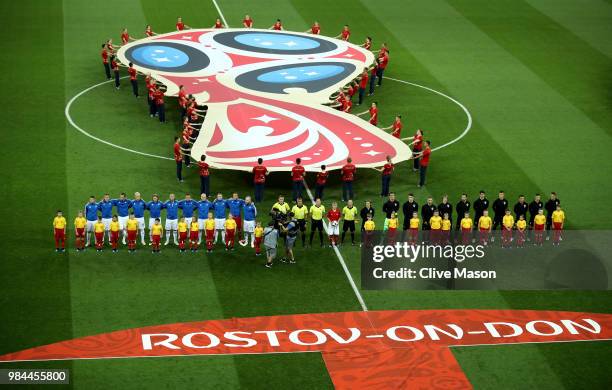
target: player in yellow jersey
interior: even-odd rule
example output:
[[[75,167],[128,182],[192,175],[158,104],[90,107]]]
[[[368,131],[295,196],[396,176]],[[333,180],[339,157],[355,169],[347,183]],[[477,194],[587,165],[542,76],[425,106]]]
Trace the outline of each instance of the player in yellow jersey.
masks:
[[[181,252],[185,252],[186,248],[186,243],[188,236],[189,225],[188,224],[184,217],[181,217],[177,225],[178,237],[178,243],[179,251]]]
[[[488,214],[488,210],[483,210],[483,215],[479,219],[478,224],[480,240],[479,240],[482,245],[488,245],[489,234],[490,234],[492,227],[492,220]]]
[[[136,248],[136,244],[137,234],[139,229],[140,223],[135,217],[134,213],[131,212],[127,221],[126,224],[127,235],[128,249],[130,252],[134,252]]]
[[[544,231],[546,222],[546,218],[544,214],[544,210],[539,208],[537,216],[535,214],[533,227],[534,231],[534,236],[535,240],[534,244],[539,246],[543,245]]]
[[[355,243],[355,223],[359,221],[356,218],[358,211],[356,207],[354,207],[352,200],[348,200],[346,206],[342,210],[342,214],[343,222],[341,240],[341,244],[343,244],[346,232],[350,231],[351,238],[351,242],[354,247]]]
[[[119,236],[121,229],[121,227],[117,215],[113,215],[109,227],[111,247],[113,252],[117,252],[118,250],[118,246]]]
[[[199,224],[197,216],[193,215],[191,222],[189,237],[190,245],[190,250],[195,253],[198,249],[199,235]]]
[[[263,234],[264,230],[262,226],[260,221],[256,221],[256,226],[254,230],[254,243],[255,253],[258,257],[261,253],[261,245],[263,238]]]
[[[372,214],[368,213],[366,216],[367,220],[363,223],[362,240],[362,246],[364,243],[367,247],[371,247],[372,243],[372,238],[376,226],[375,225]]]
[[[105,229],[105,225],[102,221],[102,217],[98,215],[98,219],[94,225],[94,229],[95,243],[97,252],[101,252],[103,250],[103,246]]]
[[[231,213],[230,213],[227,218],[225,224],[225,228],[226,250],[234,250],[234,244],[236,228],[236,222],[233,217]]]
[[[473,226],[473,221],[471,217],[470,216],[469,212],[466,212],[460,222],[461,235],[462,239],[462,244],[465,245],[469,244],[471,238]]]
[[[513,237],[513,230],[515,222],[510,210],[511,209],[506,209],[505,214],[502,219],[502,247],[510,247]]]
[[[388,219],[387,228],[387,245],[394,245],[396,241],[397,229],[399,223],[396,212],[392,212],[391,214],[391,218]]]
[[[215,226],[215,221],[214,216],[212,211],[208,213],[208,217],[205,222],[204,224],[205,232],[205,236],[207,251],[208,253],[212,252],[214,240]]]
[[[85,247],[85,232],[87,221],[82,211],[79,211],[77,216],[74,221],[75,231],[75,242],[77,251],[82,251]]]
[[[311,229],[309,243],[312,247],[315,231],[318,230],[320,241],[321,248],[324,246],[323,239],[323,217],[326,212],[325,206],[321,204],[321,199],[317,198],[314,204],[310,207],[309,212],[311,219]]]
[[[556,209],[552,214],[553,236],[553,245],[559,245],[559,243],[565,220],[565,214],[558,203]]]
[[[527,222],[525,219],[524,214],[519,215],[519,219],[516,223],[517,233],[517,246],[519,247],[523,247],[525,242],[526,236],[527,226]]]
[[[433,215],[430,219],[429,223],[430,227],[430,242],[434,245],[439,245],[441,240],[441,235],[442,219],[440,216],[438,211],[436,210]]]
[[[55,250],[57,252],[65,252],[65,244],[66,224],[66,220],[61,210],[57,210],[56,215],[54,218],[53,223],[54,232]]]
[[[412,216],[409,221],[409,240],[411,245],[415,245],[418,241],[419,230],[420,226],[420,220],[418,216],[418,213],[416,211],[412,213]]]
[[[445,245],[450,243],[450,235],[452,222],[448,213],[444,213],[441,225],[441,245]]]
[[[296,205],[293,206],[291,210],[296,220],[297,226],[301,234],[302,242],[304,248],[306,239],[306,220],[308,216],[308,207],[303,204],[303,200],[300,196],[297,199]]]
[[[161,224],[160,218],[156,218],[153,225],[150,228],[151,233],[152,249],[152,253],[160,253],[160,249],[161,239],[163,232],[163,228]]]

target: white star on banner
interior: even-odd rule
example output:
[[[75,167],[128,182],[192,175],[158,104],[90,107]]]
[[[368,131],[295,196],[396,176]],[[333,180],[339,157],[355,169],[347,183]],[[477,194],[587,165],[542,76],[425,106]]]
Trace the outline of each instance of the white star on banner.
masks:
[[[259,117],[252,118],[250,119],[258,120],[267,124],[272,121],[274,120],[278,120],[280,118],[277,118],[271,117],[265,114]]]
[[[153,58],[158,62],[171,62],[171,60],[167,57],[162,57],[158,58]]]
[[[197,79],[199,82],[206,82],[211,81],[207,78],[201,78]]]
[[[296,42],[292,41],[287,41],[289,42],[284,42],[283,44],[288,46],[291,47],[296,46],[297,44]]]
[[[318,75],[318,73],[314,71],[309,72],[305,73],[306,75],[311,76]]]
[[[383,153],[381,152],[377,152],[373,150],[370,150],[370,151],[363,153],[371,156],[373,156]]]

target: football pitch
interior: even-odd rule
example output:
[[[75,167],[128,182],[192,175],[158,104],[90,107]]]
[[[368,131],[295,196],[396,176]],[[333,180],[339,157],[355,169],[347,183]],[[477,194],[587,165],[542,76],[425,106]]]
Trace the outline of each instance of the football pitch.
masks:
[[[420,205],[431,195],[437,205],[447,193],[453,206],[464,191],[472,202],[483,189],[492,201],[503,188],[512,206],[520,193],[530,201],[535,193],[558,193],[567,216],[566,229],[612,229],[607,210],[612,188],[612,2],[603,0],[427,1],[216,0],[40,1],[3,2],[0,28],[3,33],[1,78],[2,141],[0,257],[0,355],[56,342],[125,329],[182,322],[296,314],[361,311],[431,309],[517,309],[612,313],[612,294],[608,291],[527,291],[361,290],[360,248],[344,245],[337,252],[328,248],[295,248],[297,263],[266,269],[250,248],[238,246],[236,250],[179,254],[173,246],[154,256],[149,250],[75,253],[70,229],[69,249],[63,254],[54,253],[51,222],[57,208],[65,211],[69,228],[90,195],[142,193],[144,198],[199,192],[198,168],[184,169],[185,182],[177,183],[171,145],[181,126],[175,98],[167,98],[168,124],[148,117],[146,97],[135,99],[125,78],[119,91],[105,79],[99,53],[101,44],[111,36],[117,44],[122,27],[140,39],[147,23],[158,33],[171,32],[179,15],[193,28],[210,28],[221,12],[229,27],[241,27],[244,14],[251,14],[256,28],[267,28],[280,17],[286,30],[304,32],[317,19],[325,36],[337,36],[345,23],[351,26],[351,42],[360,44],[371,35],[376,50],[385,41],[391,50],[383,85],[364,103],[379,102],[380,126],[388,126],[401,113],[406,137],[423,128],[434,149],[425,187],[419,188],[410,162],[398,163],[390,186],[402,204],[412,191]],[[70,368],[72,388],[332,388],[332,381],[319,353],[270,354],[2,363],[0,368]],[[474,388],[604,389],[610,386],[611,341],[480,346],[452,349],[455,357]],[[377,210],[376,225],[383,226],[379,171],[359,169],[355,185],[355,200],[359,209],[368,198]],[[211,170],[211,192],[252,194],[252,174],[229,170]],[[277,171],[268,177],[264,202],[257,208],[269,211],[278,194],[291,195],[290,173]],[[334,170],[326,190],[326,205],[342,196],[339,174]],[[306,178],[312,187],[313,173]],[[140,91],[146,93],[141,76]]]

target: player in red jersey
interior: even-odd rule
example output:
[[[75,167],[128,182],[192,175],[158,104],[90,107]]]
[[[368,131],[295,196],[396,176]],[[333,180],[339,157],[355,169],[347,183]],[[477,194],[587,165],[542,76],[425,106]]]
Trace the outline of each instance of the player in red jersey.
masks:
[[[263,164],[263,159],[258,157],[257,165],[253,167],[252,171],[253,175],[253,179],[255,190],[255,202],[259,203],[263,201],[263,196],[264,188],[266,177],[269,173],[267,169]]]
[[[349,113],[351,111],[352,105],[353,104],[351,100],[347,98],[345,98],[342,103],[341,108],[342,111],[345,112]]]
[[[155,99],[156,83],[154,79],[148,74],[145,78],[146,87],[148,92],[149,113],[151,118],[155,117],[157,114],[157,108],[155,103]]]
[[[378,82],[378,86],[381,86],[384,72],[387,66],[388,66],[389,56],[389,50],[387,49],[385,44],[385,50],[380,52],[381,53],[378,58],[380,64],[378,68],[378,74],[377,72]]]
[[[349,41],[351,33],[350,32],[349,27],[348,25],[344,25],[343,29],[340,34],[335,37],[336,39],[339,38],[344,41]]]
[[[253,26],[253,21],[249,14],[246,14],[243,20],[243,27],[248,28],[252,28]]]
[[[370,114],[369,123],[375,126],[378,124],[378,113],[377,102],[372,102],[370,108],[366,111],[357,114],[357,116],[361,116],[366,114]]]
[[[392,162],[392,158],[388,155],[386,158],[386,162],[382,168],[376,169],[382,173],[382,183],[381,196],[386,198],[389,194],[389,191],[391,176],[394,170],[394,165]]]
[[[363,101],[363,99],[368,82],[369,77],[367,68],[364,68],[363,72],[359,78],[359,97],[357,105],[361,105]]]
[[[314,35],[320,35],[320,31],[321,31],[319,23],[316,20],[311,27],[311,28],[305,31],[306,33],[310,33]]]
[[[394,122],[389,126],[381,129],[386,131],[391,129],[391,135],[397,139],[401,139],[401,129],[402,131],[401,115],[396,115]]]
[[[273,30],[282,31],[283,29],[282,23],[280,19],[275,20],[277,21],[268,29]]]
[[[224,28],[224,26],[220,18],[218,18],[215,20],[215,24],[211,27],[217,29]]]
[[[323,194],[326,182],[329,175],[329,174],[326,170],[326,165],[321,165],[321,171],[317,173],[316,181],[315,186],[315,199],[319,199],[323,200]]]
[[[177,31],[182,31],[185,29],[191,29],[191,27],[187,25],[186,26],[182,20],[182,17],[178,17],[177,20],[175,27],[176,26]]]
[[[146,37],[151,37],[158,34],[152,30],[152,29],[151,25],[147,25],[144,32]]]
[[[364,44],[360,45],[365,49],[368,50],[371,50],[372,42],[372,38],[369,36],[368,36],[365,41]]]
[[[341,212],[337,206],[337,202],[332,202],[332,208],[328,211],[327,216],[329,226],[328,227],[328,233],[330,241],[330,246],[336,246],[338,242],[339,234],[339,221],[341,216]]]
[[[165,123],[165,108],[164,95],[164,91],[158,87],[157,86],[153,94],[153,95],[155,102],[156,109],[160,124],[161,123]]]
[[[350,199],[352,200],[354,199],[353,188],[353,184],[354,178],[356,171],[356,166],[352,162],[352,158],[348,156],[347,162],[341,169],[342,180],[343,184],[342,193],[342,201],[346,201]]]
[[[174,152],[174,159],[176,163],[176,173],[178,181],[182,183],[183,182],[182,175],[182,164],[183,158],[181,149],[180,144],[180,138],[175,136],[174,140],[174,144],[173,148]]]
[[[114,55],[113,54],[110,58],[110,65],[112,72],[113,70],[114,78],[115,89],[120,89],[120,80],[119,69],[119,65]]]
[[[107,79],[110,80],[111,78],[111,73],[109,61],[109,55],[108,50],[106,44],[102,44],[101,56]]]
[[[376,80],[378,76],[378,72],[380,65],[379,59],[376,59],[374,65],[370,68],[370,72],[369,91],[368,96],[370,96],[374,94],[374,92]]]
[[[292,197],[294,202],[296,202],[298,198],[302,198],[302,193],[304,189],[304,184],[305,168],[301,164],[301,158],[295,159],[296,165],[293,166],[291,171],[292,183]]]
[[[205,162],[206,158],[206,155],[201,155],[200,160],[198,163],[200,179],[200,193],[210,195],[210,168],[209,164]]]
[[[133,67],[133,63],[131,62],[129,63],[128,72],[130,77],[130,81],[132,86],[133,93],[136,98],[140,97],[139,96],[138,90],[137,73],[136,69]]]
[[[124,45],[130,42],[135,40],[135,38],[133,38],[129,35],[127,27],[122,30],[121,37],[122,45]]]

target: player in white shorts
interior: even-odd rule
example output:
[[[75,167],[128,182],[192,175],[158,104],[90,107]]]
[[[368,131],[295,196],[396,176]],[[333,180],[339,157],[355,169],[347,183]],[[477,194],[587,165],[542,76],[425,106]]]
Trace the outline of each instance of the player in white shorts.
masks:
[[[202,238],[205,233],[204,231],[207,218],[208,218],[209,211],[212,207],[212,203],[207,199],[207,194],[203,193],[201,195],[201,199],[198,203],[198,224],[199,232],[198,245],[202,243]]]
[[[245,202],[243,206],[244,217],[243,226],[243,232],[244,238],[240,242],[241,245],[246,246],[249,242],[249,238],[251,242],[251,247],[254,247],[254,239],[255,219],[257,215],[257,211],[256,207],[252,201],[250,196],[245,197]]]
[[[212,202],[212,206],[215,219],[215,233],[214,242],[216,243],[218,239],[220,233],[221,234],[222,242],[225,243],[225,229],[226,215],[226,211],[229,207],[228,203],[223,198],[222,194],[218,193],[216,199]]]
[[[178,246],[178,214],[179,202],[177,202],[175,198],[175,194],[171,193],[168,200],[164,203],[164,207],[166,210],[166,220],[165,224],[166,236],[166,241],[164,245],[168,245],[170,240],[170,236],[172,236],[174,244]]]

